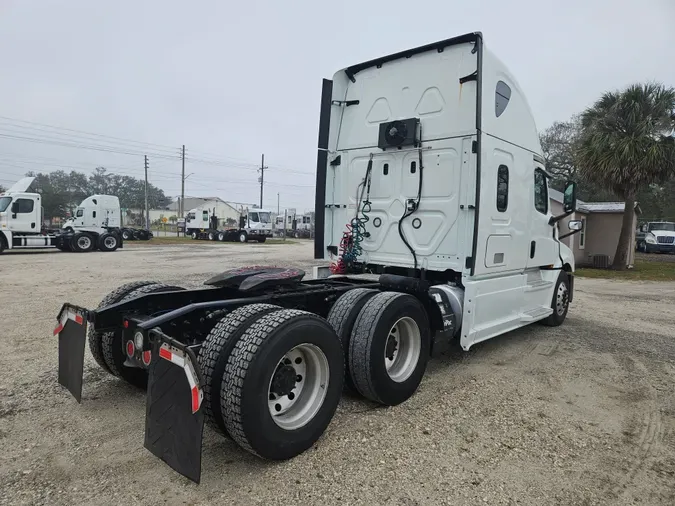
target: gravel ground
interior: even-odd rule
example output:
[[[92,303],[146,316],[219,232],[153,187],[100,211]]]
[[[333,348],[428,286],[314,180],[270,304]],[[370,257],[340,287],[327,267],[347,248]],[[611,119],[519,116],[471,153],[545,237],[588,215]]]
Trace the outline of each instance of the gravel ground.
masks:
[[[675,321],[673,314],[675,283],[628,283],[578,279],[575,299],[565,325],[553,329],[534,325],[432,361],[418,393],[398,408],[382,408],[353,397],[345,397],[327,432],[313,449],[287,463],[263,463],[205,427],[202,482],[198,487],[177,474],[143,448],[145,397],[99,369],[87,351],[83,403],[79,406],[56,381],[57,341],[51,335],[57,313],[64,300],[94,308],[105,294],[124,282],[146,278],[193,287],[219,271],[239,265],[290,262],[311,272],[312,245],[303,241],[293,244],[144,246],[129,244],[121,252],[79,255],[55,252],[4,254],[0,259],[3,289],[0,294],[3,329],[0,341],[0,504],[333,504],[451,505],[470,504],[675,504]]]

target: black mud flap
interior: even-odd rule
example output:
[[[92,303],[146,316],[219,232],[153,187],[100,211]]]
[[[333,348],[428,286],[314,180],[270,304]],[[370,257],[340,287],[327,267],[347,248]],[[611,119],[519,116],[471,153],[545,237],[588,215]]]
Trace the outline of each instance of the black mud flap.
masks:
[[[147,391],[146,413],[145,448],[162,460],[177,472],[195,482],[200,483],[201,467],[201,456],[204,415],[201,405],[203,400],[202,381],[196,358],[192,350],[157,330],[152,330],[149,337],[154,341]]]
[[[88,314],[88,310],[69,304],[64,304],[57,318],[58,323],[53,335],[58,335],[58,382],[70,391],[79,404],[81,400],[83,378],[83,368]]]

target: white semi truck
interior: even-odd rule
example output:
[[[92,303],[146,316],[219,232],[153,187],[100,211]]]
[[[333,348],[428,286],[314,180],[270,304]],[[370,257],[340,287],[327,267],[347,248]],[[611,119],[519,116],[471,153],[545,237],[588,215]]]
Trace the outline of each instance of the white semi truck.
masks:
[[[118,230],[124,241],[133,240],[150,240],[153,236],[152,232],[148,230],[131,227],[122,226],[120,210],[120,205],[118,197],[109,195],[94,195],[85,199],[77,208],[74,216],[66,220],[62,225],[62,229],[67,232],[72,232],[77,228],[84,228],[82,227],[95,228],[102,226]]]
[[[181,474],[199,483],[204,421],[251,453],[269,460],[287,460],[313,447],[334,417],[344,386],[371,401],[388,407],[404,403],[418,390],[429,360],[456,344],[467,350],[482,341],[538,321],[552,327],[563,324],[573,297],[575,258],[561,239],[582,229],[581,221],[569,221],[569,233],[560,234],[561,218],[576,211],[576,184],[569,181],[564,192],[564,213],[555,217],[551,212],[546,171],[532,112],[514,76],[484,45],[482,33],[470,33],[343,68],[323,84],[317,153],[315,258],[334,263],[316,268],[312,280],[299,268],[250,266],[223,272],[204,282],[206,286],[185,288],[147,281],[131,282],[110,293],[95,310],[65,303],[58,315],[56,331],[59,341],[59,381],[81,402],[85,340],[88,328],[91,353],[104,370],[144,389],[147,397],[145,447]]]
[[[67,222],[62,230],[48,231],[43,228],[43,208],[40,194],[27,192],[34,179],[33,177],[27,177],[18,181],[6,192],[0,196],[0,252],[9,249],[57,248],[63,251],[88,252],[93,250],[110,251],[123,247],[123,241],[119,230],[120,210],[118,197],[105,195],[95,195],[87,198],[78,206],[75,217]]]
[[[269,210],[259,208],[243,209],[239,217],[239,222],[236,226],[220,228],[218,217],[215,212],[208,209],[199,208],[190,210],[185,216],[185,234],[193,239],[198,239],[216,241],[236,241],[244,243],[250,241],[265,242],[267,238],[272,237],[273,230],[272,215]]]

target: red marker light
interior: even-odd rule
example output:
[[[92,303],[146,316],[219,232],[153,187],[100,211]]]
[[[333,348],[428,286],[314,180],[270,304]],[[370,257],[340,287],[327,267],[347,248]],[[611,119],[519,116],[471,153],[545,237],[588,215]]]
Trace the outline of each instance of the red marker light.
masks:
[[[123,321],[123,326],[124,328],[128,328],[129,326],[129,322],[126,320]]]
[[[133,357],[135,351],[135,347],[133,341],[128,341],[126,347],[127,354],[129,357]]]
[[[149,351],[144,351],[142,354],[142,359],[143,363],[148,367],[151,361],[151,351],[147,350]]]

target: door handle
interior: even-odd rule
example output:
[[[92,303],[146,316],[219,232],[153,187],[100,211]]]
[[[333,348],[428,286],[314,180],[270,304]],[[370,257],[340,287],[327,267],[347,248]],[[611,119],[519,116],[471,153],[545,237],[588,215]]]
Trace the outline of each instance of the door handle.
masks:
[[[535,241],[531,241],[530,250],[530,256],[531,260],[535,255],[536,243]]]

